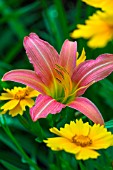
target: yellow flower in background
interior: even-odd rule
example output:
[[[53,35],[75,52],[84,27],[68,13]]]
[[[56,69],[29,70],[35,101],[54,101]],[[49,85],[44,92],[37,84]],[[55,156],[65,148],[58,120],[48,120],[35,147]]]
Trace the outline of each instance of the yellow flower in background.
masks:
[[[61,137],[58,137],[48,138],[48,139],[43,141],[48,144],[46,145],[52,149],[52,150],[56,151],[63,150],[70,153],[75,154],[76,159],[79,160],[81,159],[84,160],[91,158],[97,158],[100,154],[94,150],[104,149],[109,148],[107,147],[113,146],[113,134],[112,136],[111,132],[107,132],[107,130],[102,124],[102,126],[99,124],[95,124],[92,126],[90,126],[88,122],[86,123],[82,123],[84,122],[80,119],[81,120],[76,120],[76,123],[73,121],[70,122],[70,124],[65,124],[65,126],[64,128],[60,128],[60,130],[54,127],[50,129],[51,132]]]
[[[25,106],[27,106],[31,108],[34,104],[34,100],[30,98],[36,97],[39,93],[39,92],[27,86],[28,87],[21,88],[23,87],[13,87],[15,88],[10,90],[8,89],[4,89],[5,93],[1,93],[0,100],[10,100],[0,108],[4,110],[0,112],[0,114],[4,114],[8,111],[9,111],[9,115],[11,115],[13,117],[17,115],[18,114],[22,115],[25,110]]]
[[[109,13],[113,13],[113,0],[81,0],[91,6],[98,8],[100,8],[105,11],[108,11]]]
[[[94,48],[101,48],[107,45],[107,43],[111,40],[113,40],[113,14],[110,14],[106,12],[97,11],[96,13],[91,16],[90,16],[88,20],[86,20],[85,25],[78,24],[77,27],[78,29],[75,30],[69,35],[73,38],[82,38],[80,37],[87,39],[89,39],[88,44],[89,47]]]

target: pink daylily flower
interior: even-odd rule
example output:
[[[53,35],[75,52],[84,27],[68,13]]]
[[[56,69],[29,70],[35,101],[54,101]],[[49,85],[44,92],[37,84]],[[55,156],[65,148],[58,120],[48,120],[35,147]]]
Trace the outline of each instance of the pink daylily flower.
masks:
[[[60,112],[64,107],[68,106],[77,110],[81,112],[94,122],[101,124],[105,124],[101,114],[95,105],[88,99],[84,97],[80,97],[86,90],[89,86],[98,81],[104,78],[110,74],[113,70],[113,54],[103,54],[99,56],[96,60],[87,60],[83,62],[78,65],[76,63],[77,47],[77,43],[66,40],[65,41],[62,47],[60,54],[58,54],[56,50],[48,43],[40,39],[35,33],[32,33],[24,38],[24,46],[29,60],[33,65],[35,71],[21,69],[15,70],[10,71],[3,76],[3,81],[12,81],[19,82],[38,90],[41,94],[37,97],[36,101],[35,106],[31,108],[30,113],[32,120],[35,121],[40,118],[45,118],[49,113],[54,114]]]

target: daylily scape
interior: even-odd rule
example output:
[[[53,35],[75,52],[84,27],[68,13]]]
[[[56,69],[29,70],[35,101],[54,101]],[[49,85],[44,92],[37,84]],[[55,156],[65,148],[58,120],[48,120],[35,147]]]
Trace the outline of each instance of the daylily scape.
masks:
[[[77,62],[77,43],[66,40],[65,41],[62,47],[60,54],[58,54],[56,50],[47,42],[39,38],[35,33],[32,33],[24,38],[24,46],[29,60],[33,65],[34,71],[30,70],[20,69],[16,70],[12,70],[6,73],[3,77],[3,81],[12,81],[19,82],[31,87],[36,90],[40,92],[36,100],[35,105],[30,110],[30,114],[33,121],[35,121],[40,118],[45,118],[49,113],[54,114],[59,112],[67,106],[75,109],[81,112],[94,122],[101,124],[105,124],[101,114],[95,105],[88,99],[84,97],[79,96],[83,95],[87,88],[94,83],[104,78],[110,74],[113,70],[113,54],[103,54],[98,56],[96,60],[88,60],[84,61],[85,59],[85,52],[83,51],[79,59],[78,58],[79,62]]]

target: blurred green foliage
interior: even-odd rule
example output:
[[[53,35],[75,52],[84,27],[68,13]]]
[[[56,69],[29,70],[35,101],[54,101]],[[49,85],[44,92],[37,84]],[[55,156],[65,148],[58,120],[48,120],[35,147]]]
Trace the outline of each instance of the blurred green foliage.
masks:
[[[43,39],[47,41],[54,46],[57,50],[59,52],[61,48],[62,44],[66,38],[71,39],[69,35],[71,31],[73,31],[78,23],[84,23],[84,20],[96,10],[91,7],[86,5],[80,0],[75,1],[71,0],[70,1],[62,0],[38,0],[34,1],[26,0],[21,0],[17,1],[11,0],[0,0],[0,80],[4,73],[10,70],[20,68],[29,69],[33,69],[26,56],[25,51],[23,47],[23,38],[31,32],[35,32]],[[5,119],[1,115],[0,120],[0,170],[34,170],[38,169],[45,170],[70,170],[74,169],[79,170],[79,169],[84,170],[90,169],[91,170],[113,170],[113,148],[110,148],[105,151],[101,150],[101,156],[97,160],[77,161],[74,156],[63,151],[58,152],[54,152],[47,148],[43,142],[43,138],[44,139],[51,136],[51,133],[49,132],[49,128],[55,126],[59,128],[65,125],[64,124],[82,116],[85,122],[89,120],[84,116],[79,113],[75,115],[75,110],[69,108],[65,108],[60,114],[54,115],[50,115],[45,119],[41,119],[34,123],[31,119],[29,115],[29,111],[27,110],[23,117],[19,116],[12,118],[5,114]],[[84,95],[93,101],[97,106],[101,112],[105,120],[105,121],[110,121],[106,123],[106,127],[113,131],[113,103],[112,105],[113,97],[113,73],[107,78],[91,86]],[[86,44],[86,40],[78,39],[78,52],[81,53],[83,47],[85,47],[87,59],[95,59],[99,55],[103,53],[113,53],[112,43],[110,41],[105,48],[99,49],[90,49]],[[19,86],[19,83],[9,82],[0,82],[0,91],[2,92],[3,88],[11,88],[15,85]]]

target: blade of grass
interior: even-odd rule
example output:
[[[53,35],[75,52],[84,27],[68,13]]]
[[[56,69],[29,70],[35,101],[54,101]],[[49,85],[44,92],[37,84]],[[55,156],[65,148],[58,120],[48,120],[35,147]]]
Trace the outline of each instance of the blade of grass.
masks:
[[[0,162],[3,166],[7,168],[7,170],[20,170],[22,169],[18,168],[11,164],[3,160],[0,160]]]
[[[33,166],[35,170],[40,170],[40,169],[36,163],[32,161],[24,151],[20,144],[17,142],[16,138],[15,138],[7,125],[6,121],[4,116],[2,116],[3,118],[3,122],[5,123],[1,124],[1,125],[4,130],[11,140],[15,145],[18,149],[20,151],[21,155],[32,168]]]

